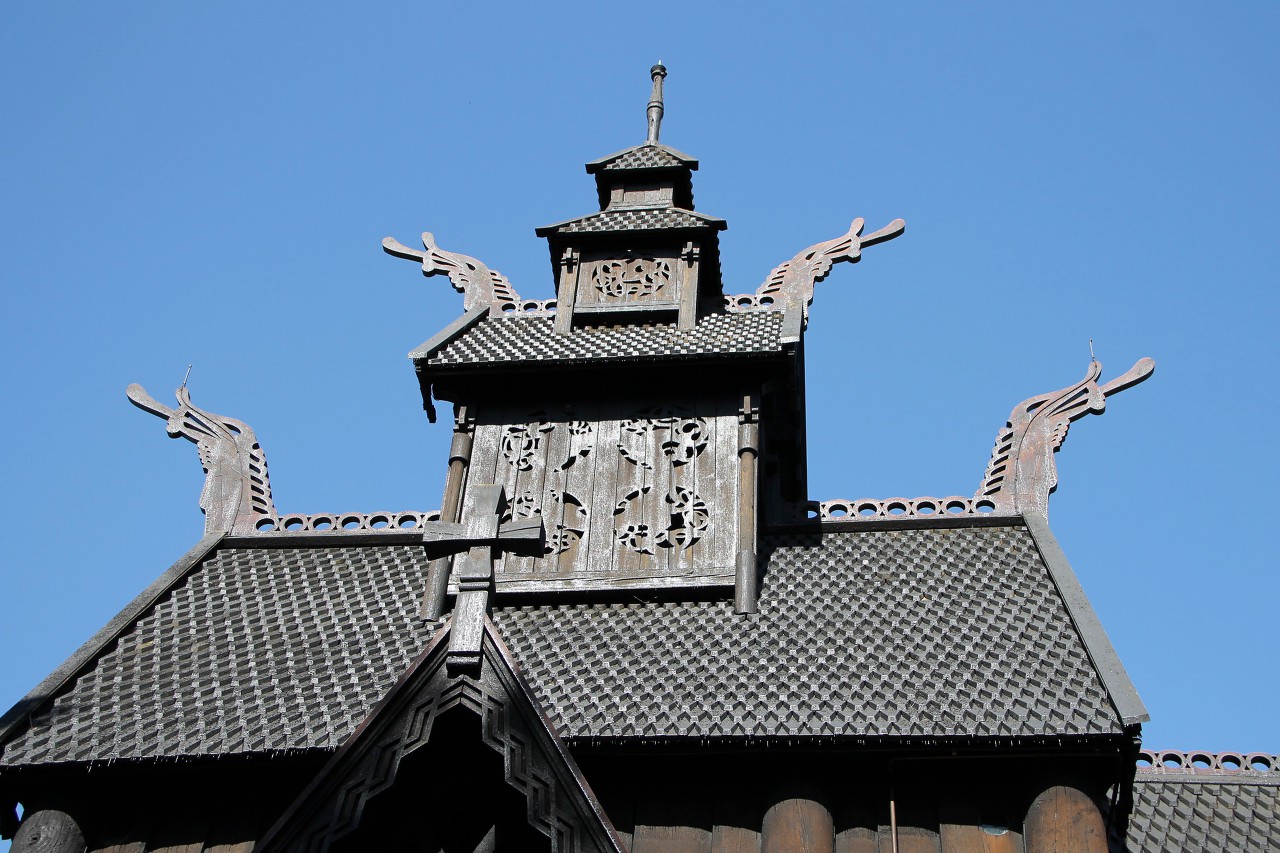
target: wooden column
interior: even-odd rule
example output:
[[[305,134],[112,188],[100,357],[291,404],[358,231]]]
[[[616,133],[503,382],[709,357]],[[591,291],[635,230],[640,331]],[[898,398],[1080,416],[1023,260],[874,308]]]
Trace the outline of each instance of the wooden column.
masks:
[[[803,798],[792,798],[779,801],[767,811],[764,818],[761,837],[761,853],[835,853],[835,837],[832,816],[825,806],[815,800]]]
[[[461,497],[472,452],[474,421],[466,406],[457,406],[455,410],[455,428],[450,453],[449,466],[441,510],[441,521],[458,522],[460,518]],[[427,582],[420,614],[424,619],[435,620],[443,615],[446,603],[451,557],[442,557],[432,561],[429,566]]]
[[[1037,797],[1028,811],[1024,828],[1026,853],[1107,853],[1108,849],[1104,822],[1098,805],[1090,795],[1075,787],[1061,785],[1048,788]]]
[[[739,413],[739,429],[738,452],[739,456],[738,489],[738,539],[735,567],[736,572],[734,608],[736,613],[747,614],[757,612],[758,586],[757,555],[758,501],[759,410],[758,401],[746,394]]]
[[[51,809],[38,811],[25,816],[14,837],[11,848],[12,853],[85,853],[86,847],[84,836],[75,820],[69,815],[63,812]]]
[[[567,334],[571,331],[577,291],[581,256],[576,249],[566,247],[560,259],[561,279],[557,295],[556,311],[554,323],[554,331],[559,334]]]
[[[679,296],[678,328],[682,330],[695,329],[697,318],[699,263],[701,253],[699,244],[689,240],[683,248],[681,254],[683,278]]]

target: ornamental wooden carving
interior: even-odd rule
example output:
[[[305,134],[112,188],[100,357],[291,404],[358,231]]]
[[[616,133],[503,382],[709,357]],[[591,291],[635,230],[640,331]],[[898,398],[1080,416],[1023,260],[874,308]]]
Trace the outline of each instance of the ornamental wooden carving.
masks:
[[[196,444],[206,477],[199,504],[206,517],[205,532],[252,532],[258,519],[275,517],[265,457],[253,430],[244,422],[209,412],[193,405],[185,384],[175,392],[179,405],[176,409],[168,407],[154,399],[137,383],[128,386],[127,396],[137,407],[167,420],[166,431],[171,438],[183,437]]]
[[[500,484],[508,497],[506,519],[517,520],[539,514],[547,531],[540,554],[506,554],[493,566],[497,591],[722,584],[732,583],[738,534],[738,401],[733,396],[704,394],[646,404],[600,403],[578,406],[564,414],[497,406],[477,413],[465,484],[457,486],[463,496],[480,483]],[[443,601],[435,600],[426,613],[443,614]],[[459,589],[455,567],[452,589]]]
[[[493,315],[517,309],[521,300],[507,278],[475,258],[439,249],[431,232],[423,232],[421,238],[426,250],[420,251],[407,247],[391,237],[384,238],[382,242],[385,251],[394,256],[421,262],[423,275],[429,277],[439,274],[446,275],[455,289],[464,295],[464,310],[468,311],[486,306]]]
[[[893,239],[904,232],[905,221],[897,218],[883,228],[863,237],[864,219],[856,217],[846,233],[838,238],[813,245],[774,269],[755,293],[757,300],[768,298],[785,310],[800,309],[806,319],[813,297],[815,284],[826,277],[835,263],[846,261],[855,262],[860,260],[862,248]]]
[[[1104,411],[1107,397],[1142,382],[1153,373],[1155,364],[1151,358],[1143,358],[1124,374],[1100,387],[1097,382],[1103,366],[1093,360],[1082,381],[1061,390],[1032,397],[1015,406],[1005,426],[998,435],[983,481],[974,497],[991,499],[998,513],[1018,513],[1036,511],[1047,517],[1049,495],[1056,489],[1058,480],[1054,455],[1064,443],[1070,423],[1089,414],[1100,414]]]

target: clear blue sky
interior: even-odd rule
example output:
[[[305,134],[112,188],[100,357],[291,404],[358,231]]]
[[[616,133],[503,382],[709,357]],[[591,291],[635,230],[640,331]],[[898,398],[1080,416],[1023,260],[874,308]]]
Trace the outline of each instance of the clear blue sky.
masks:
[[[1017,400],[1069,384],[1085,372],[1090,337],[1110,377],[1148,354],[1159,363],[1154,379],[1111,400],[1107,415],[1076,423],[1061,455],[1050,520],[1151,712],[1148,746],[1278,751],[1275,606],[1280,588],[1274,545],[1276,362],[1280,6],[1273,3],[841,4],[515,4],[8,3],[0,13],[3,101],[0,251],[7,301],[0,344],[6,366],[0,706],[13,703],[200,537],[200,473],[193,447],[165,439],[162,422],[129,406],[123,389],[135,380],[166,401],[190,362],[195,402],[253,424],[269,455],[277,507],[304,512],[437,507],[449,429],[426,423],[406,353],[461,312],[461,296],[379,249],[387,234],[413,245],[422,230],[506,273],[525,297],[552,296],[547,250],[532,228],[593,210],[595,194],[582,163],[643,140],[648,67],[660,57],[670,69],[663,140],[699,158],[697,208],[730,221],[721,246],[728,289],[746,293],[799,248],[840,234],[856,214],[874,228],[900,215],[908,232],[820,284],[808,337],[812,497],[970,494],[978,484],[996,431]]]

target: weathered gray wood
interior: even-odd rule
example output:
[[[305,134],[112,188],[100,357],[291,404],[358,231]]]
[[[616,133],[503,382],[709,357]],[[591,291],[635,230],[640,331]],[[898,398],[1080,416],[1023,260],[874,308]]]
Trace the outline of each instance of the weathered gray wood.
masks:
[[[145,853],[146,849],[145,843],[141,841],[114,844],[104,847],[98,848],[92,853]],[[250,851],[252,846],[252,842],[250,842]]]
[[[573,311],[576,300],[580,267],[580,253],[575,249],[569,248],[564,251],[560,263],[561,274],[557,297],[557,308],[554,329],[557,333],[568,334],[572,328]]]
[[[760,432],[757,407],[750,396],[745,396],[739,413],[738,442],[739,467],[737,474],[738,487],[737,502],[737,524],[738,530],[735,569],[735,613],[755,613],[757,608],[757,515],[758,493],[757,479]]]
[[[14,837],[11,847],[12,853],[86,853],[85,839],[76,821],[66,812],[50,809],[34,812],[24,817]]]
[[[681,269],[683,273],[679,294],[680,304],[678,320],[678,329],[693,329],[696,324],[699,270],[701,254],[701,246],[693,241],[689,241],[681,252]]]
[[[832,816],[824,805],[812,799],[796,797],[782,800],[773,805],[764,816],[761,835],[761,853],[833,853],[835,840]]]
[[[1027,853],[1105,853],[1107,846],[1105,826],[1098,806],[1088,794],[1075,787],[1061,785],[1048,788],[1037,797],[1029,809],[1024,826],[1024,837]]]

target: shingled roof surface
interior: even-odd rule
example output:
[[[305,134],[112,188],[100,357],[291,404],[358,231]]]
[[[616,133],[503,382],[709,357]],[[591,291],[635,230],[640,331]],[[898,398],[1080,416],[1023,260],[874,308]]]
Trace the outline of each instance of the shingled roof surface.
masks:
[[[697,168],[698,160],[660,143],[648,143],[626,149],[587,164],[588,173],[604,170],[624,170],[681,167]]]
[[[858,532],[773,538],[757,616],[735,616],[728,601],[497,607],[492,617],[562,736],[567,738],[899,735],[1079,735],[1119,733],[1121,725],[1028,532],[1019,526]],[[337,535],[328,547],[225,548],[208,558],[134,623],[3,748],[0,764],[13,765],[336,748],[428,642],[432,628],[415,617],[427,562],[416,544],[348,545]]]
[[[844,533],[775,537],[755,616],[734,615],[729,601],[499,608],[493,617],[564,738],[848,736],[1016,736],[1116,734],[1123,728],[1029,533],[1021,526]]]
[[[1280,779],[1241,774],[1234,777],[1188,774],[1168,774],[1140,771],[1135,775],[1134,804],[1125,845],[1112,841],[1111,848],[1118,853],[1199,853],[1204,850],[1219,853],[1259,853],[1280,849],[1280,838],[1276,835],[1280,822]]]
[[[781,339],[783,314],[777,311],[753,311],[749,312],[714,314],[703,318],[694,329],[680,331],[674,323],[576,329],[573,335],[555,334],[551,317],[486,316],[428,356],[427,363],[432,366],[485,363],[542,362],[581,362],[613,359],[719,357],[778,353],[784,348]]]
[[[536,233],[541,236],[557,233],[571,233],[652,230],[671,230],[709,227],[721,230],[727,228],[727,223],[722,219],[680,208],[662,207],[647,208],[628,208],[610,209],[536,229]]]

